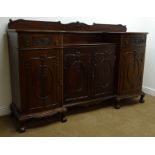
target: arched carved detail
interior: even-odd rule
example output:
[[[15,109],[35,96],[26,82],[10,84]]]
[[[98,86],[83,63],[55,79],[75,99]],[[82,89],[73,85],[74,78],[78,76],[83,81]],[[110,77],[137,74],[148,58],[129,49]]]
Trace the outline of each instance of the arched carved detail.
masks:
[[[94,59],[94,77],[95,91],[95,95],[104,95],[104,93],[106,94],[108,92],[112,92],[113,90],[112,85],[113,87],[114,78],[113,80],[114,71],[115,55],[114,50],[109,48],[110,49],[106,49],[102,48],[98,50],[95,52]]]
[[[75,92],[79,92],[82,91],[84,83],[85,80],[82,80],[86,78],[84,75],[86,74],[85,67],[82,61],[78,60],[76,60],[76,61],[72,63],[68,72],[69,72],[68,75],[71,75],[73,73],[74,76],[68,77],[69,79],[69,89],[71,89],[71,91]],[[74,83],[72,83],[73,80],[77,81]]]
[[[83,98],[87,98],[89,95],[89,90],[88,85],[89,79],[88,81],[89,75],[89,68],[91,65],[91,53],[83,51],[81,51],[82,49],[75,48],[69,49],[66,49],[64,56],[64,88],[65,92],[64,97],[65,97],[65,101],[69,101],[78,100]]]
[[[22,75],[21,78],[22,84],[23,82],[22,89],[23,89],[22,96],[25,96],[25,99],[23,100],[24,104],[24,109],[27,111],[36,111],[39,109],[51,107],[52,108],[60,106],[61,102],[61,96],[60,89],[62,86],[61,74],[60,69],[61,71],[61,65],[59,55],[60,50],[59,52],[56,48],[51,51],[39,50],[35,52],[27,51],[27,53],[21,53],[20,56],[20,62],[21,66],[20,73]]]

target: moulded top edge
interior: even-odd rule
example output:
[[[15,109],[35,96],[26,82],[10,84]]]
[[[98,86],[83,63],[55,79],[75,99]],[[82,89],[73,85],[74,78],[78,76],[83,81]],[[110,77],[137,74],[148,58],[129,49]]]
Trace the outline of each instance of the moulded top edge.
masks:
[[[19,29],[9,29],[6,31],[11,32],[29,32],[34,33],[36,32],[40,33],[38,32],[51,33],[107,33],[122,34],[135,34],[133,33],[139,34],[137,33],[142,34],[148,34],[148,32],[112,32],[98,31],[71,31],[57,30],[33,30]]]

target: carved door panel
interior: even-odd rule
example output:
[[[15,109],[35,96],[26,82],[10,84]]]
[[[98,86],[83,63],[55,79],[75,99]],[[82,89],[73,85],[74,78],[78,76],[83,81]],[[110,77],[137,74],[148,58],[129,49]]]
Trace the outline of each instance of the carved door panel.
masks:
[[[65,48],[64,51],[64,99],[66,103],[71,102],[82,101],[80,100],[88,99],[90,95],[90,74],[91,56],[91,52],[86,48],[75,47],[71,48]]]
[[[120,75],[121,89],[120,91],[121,95],[128,95],[137,94],[141,92],[142,87],[143,73],[144,63],[145,47],[137,46],[138,47],[128,48],[123,48],[121,52],[122,53],[121,58],[121,70]]]
[[[93,87],[93,91],[94,97],[100,97],[109,95],[113,95],[114,93],[114,75],[115,57],[116,59],[115,52],[115,46],[111,45],[107,45],[105,44],[104,46],[96,48],[93,49],[94,53],[94,61],[93,66],[94,64],[94,69],[92,75],[93,73],[93,82],[94,86]]]
[[[52,50],[46,51],[42,50],[36,51],[28,51],[20,53],[20,70],[21,80],[20,78],[21,87],[22,93],[21,91],[22,100],[24,107],[22,108],[26,111],[35,111],[43,109],[43,110],[47,109],[54,108],[61,106],[62,100],[62,70],[62,54],[61,50],[58,50],[54,49]]]

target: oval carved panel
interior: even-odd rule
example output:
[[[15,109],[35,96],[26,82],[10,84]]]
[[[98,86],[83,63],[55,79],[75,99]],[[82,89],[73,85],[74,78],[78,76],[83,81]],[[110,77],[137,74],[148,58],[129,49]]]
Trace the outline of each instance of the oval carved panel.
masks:
[[[83,100],[89,96],[90,94],[89,82],[90,75],[89,73],[91,65],[91,52],[88,51],[87,52],[85,48],[66,48],[64,54],[64,99],[66,103],[76,101]]]
[[[36,96],[42,100],[46,100],[51,94],[53,87],[53,76],[51,70],[46,66],[41,66],[41,65],[37,68],[36,69],[36,73],[34,77],[33,76],[34,80],[33,79],[34,83],[33,81],[34,84],[33,85],[34,91]]]
[[[142,51],[140,47],[139,49],[135,50],[129,50],[124,53],[123,57],[123,61],[122,65],[123,69],[122,71],[123,83],[123,91],[127,92],[131,90],[139,89],[141,87],[143,74],[143,69],[144,61],[143,57],[144,54],[143,49]]]
[[[95,66],[95,76],[97,77],[96,82],[97,82],[96,85],[97,87],[101,87],[102,89],[108,87],[110,85],[111,81],[109,79],[112,74],[111,62],[104,59],[101,60],[103,61],[98,62]]]
[[[132,54],[130,57],[130,60],[127,67],[127,75],[128,81],[132,86],[136,84],[134,83],[138,83],[140,75],[140,63],[138,58],[134,56],[136,55]]]
[[[34,57],[29,59],[25,62],[26,76],[31,83],[32,92],[39,100],[43,100],[44,101],[48,99],[48,98],[51,94],[53,87],[54,89],[53,83],[54,85],[54,79],[52,71],[50,67],[46,65],[46,62],[50,59],[56,58],[54,57],[40,56],[42,57]]]
[[[96,87],[99,87],[103,89],[111,85],[113,81],[111,80],[110,80],[113,74],[113,69],[114,59],[115,59],[114,55],[109,55],[111,54],[110,51],[107,55],[107,53],[96,53],[95,56],[95,77]]]
[[[71,89],[71,91],[78,92],[80,92],[83,88],[83,82],[84,80],[82,79],[85,79],[85,75],[86,75],[84,67],[82,62],[80,61],[74,61],[72,65],[71,63],[71,65],[68,72],[69,72],[68,76],[69,75],[68,79],[69,83],[69,89]]]

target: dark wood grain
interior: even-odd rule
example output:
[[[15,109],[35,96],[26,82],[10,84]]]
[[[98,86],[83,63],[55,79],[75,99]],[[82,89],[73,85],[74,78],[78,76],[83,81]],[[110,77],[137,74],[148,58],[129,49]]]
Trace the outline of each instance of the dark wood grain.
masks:
[[[23,108],[21,109],[25,112],[35,112],[39,110],[52,109],[63,106],[62,105],[62,96],[61,79],[60,79],[62,71],[61,65],[62,51],[62,50],[53,49],[49,50],[39,50],[35,51],[31,50],[24,53],[25,52],[23,52],[19,54],[20,64],[20,77],[21,93],[22,99],[21,97]]]
[[[16,21],[11,21],[8,25],[8,33],[9,47],[10,63],[12,90],[12,102],[11,107],[12,113],[16,116],[18,123],[18,130],[21,132],[25,132],[28,122],[33,125],[31,122],[32,119],[40,120],[57,114],[61,114],[61,121],[66,122],[67,109],[73,106],[95,104],[110,99],[116,99],[114,106],[118,110],[122,104],[120,104],[121,100],[140,96],[140,103],[144,103],[144,94],[142,91],[142,86],[144,65],[146,41],[147,33],[131,33],[126,32],[126,27],[121,25],[99,24],[88,25],[83,23],[78,23],[62,24],[59,22],[50,22],[34,21],[18,20]]]
[[[74,31],[96,31],[113,32],[126,32],[126,26],[121,25],[103,24],[98,24],[88,25],[84,23],[76,22],[75,23],[63,24],[60,22],[54,22],[36,21],[25,20],[19,19],[21,20],[12,21],[11,19],[8,25],[8,28],[11,29],[21,29],[38,30],[57,30]]]
[[[21,101],[20,90],[19,77],[20,79],[19,74],[19,64],[18,53],[19,55],[18,46],[18,34],[14,32],[10,33],[12,34],[8,34],[8,41],[9,55],[10,65],[11,81],[12,98],[12,102],[16,105],[19,110],[21,110]]]
[[[92,54],[89,48],[82,47],[76,46],[78,47],[68,47],[64,49],[64,100],[66,103],[69,102],[76,102],[81,100],[85,100],[89,98],[90,98],[91,93],[90,86],[91,82],[90,80],[91,72],[90,74],[91,68],[91,64]]]
[[[93,88],[93,97],[100,97],[114,95],[114,69],[116,57],[116,48],[115,44],[105,44],[100,47],[93,49],[93,65],[92,63],[93,69],[93,74],[92,78]]]
[[[142,90],[143,73],[144,67],[145,50],[146,38],[146,34],[122,34],[122,39],[120,53],[120,65],[119,69],[120,71],[119,86],[119,91],[121,95],[129,95],[140,94]]]

